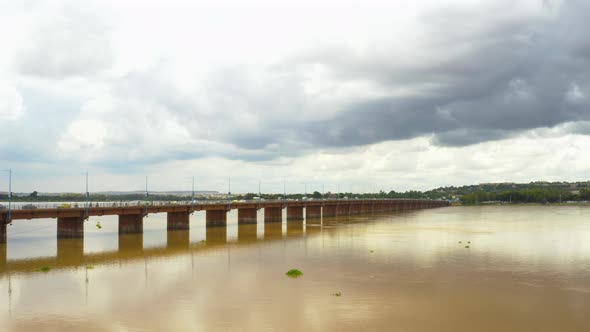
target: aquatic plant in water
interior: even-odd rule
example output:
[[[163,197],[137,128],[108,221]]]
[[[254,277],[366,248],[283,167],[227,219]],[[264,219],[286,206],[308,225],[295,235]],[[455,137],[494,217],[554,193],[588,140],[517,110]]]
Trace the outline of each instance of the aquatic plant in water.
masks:
[[[286,274],[288,277],[295,278],[301,277],[303,274],[303,272],[297,269],[290,269]]]
[[[44,266],[42,267],[33,271],[37,272],[49,272],[51,268],[48,266]]]

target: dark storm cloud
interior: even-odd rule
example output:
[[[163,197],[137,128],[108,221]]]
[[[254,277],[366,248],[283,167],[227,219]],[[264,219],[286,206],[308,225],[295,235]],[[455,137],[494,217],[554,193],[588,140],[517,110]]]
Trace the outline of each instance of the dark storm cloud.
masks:
[[[407,86],[418,91],[413,97],[383,97],[350,105],[332,119],[316,122],[309,126],[315,145],[345,146],[366,144],[389,140],[396,140],[433,134],[435,143],[446,145],[467,145],[484,141],[504,138],[524,130],[590,119],[589,103],[585,96],[590,90],[590,43],[585,35],[590,29],[590,24],[584,14],[590,12],[590,4],[580,1],[565,2],[555,17],[512,18],[486,21],[482,16],[466,17],[467,13],[429,13],[431,39],[424,51],[431,54],[421,56],[422,62],[405,61],[408,65],[398,66],[395,54],[380,54],[357,57],[340,54],[332,60],[328,57],[338,52],[328,52],[305,60],[325,64],[336,78],[370,80],[377,83],[384,90]],[[489,26],[482,28],[474,23],[478,20]],[[390,56],[390,64],[383,60]]]

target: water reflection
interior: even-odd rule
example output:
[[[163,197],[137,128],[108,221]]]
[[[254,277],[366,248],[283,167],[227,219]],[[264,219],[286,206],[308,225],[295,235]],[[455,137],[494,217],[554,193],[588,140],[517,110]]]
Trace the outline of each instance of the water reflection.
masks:
[[[188,249],[190,242],[190,230],[173,230],[167,232],[167,248],[172,249]]]
[[[255,243],[258,240],[257,233],[258,226],[255,224],[239,224],[238,227],[238,242],[241,244]]]
[[[84,254],[84,238],[61,238],[57,240],[57,255],[56,260],[63,262],[68,262],[65,264],[74,264],[83,260]]]
[[[225,227],[207,227],[206,230],[206,242],[207,246],[222,246],[226,244],[227,242],[227,228]]]
[[[267,240],[278,240],[282,239],[282,234],[283,234],[282,230],[283,226],[282,223],[269,222],[265,222],[264,225],[264,239]]]
[[[304,231],[304,225],[303,221],[290,221],[287,223],[287,227],[286,229],[288,238],[297,237],[299,237],[303,235]]]
[[[140,254],[143,250],[144,246],[143,239],[144,235],[135,233],[133,234],[122,234],[118,236],[118,249],[119,253],[125,253],[127,252],[136,254]]]

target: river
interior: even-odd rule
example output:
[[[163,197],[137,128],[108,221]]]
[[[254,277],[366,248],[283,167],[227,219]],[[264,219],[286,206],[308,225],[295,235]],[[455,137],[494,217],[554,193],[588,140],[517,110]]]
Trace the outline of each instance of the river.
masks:
[[[85,225],[85,239],[56,241],[56,220],[18,220],[8,227],[8,245],[0,245],[0,331],[265,331],[590,331],[590,206],[487,206],[482,207],[451,207],[401,213],[389,213],[324,219],[321,226],[307,225],[303,222],[264,224],[260,214],[258,225],[237,225],[236,211],[230,212],[227,228],[206,229],[203,212],[192,215],[190,231],[166,233],[166,214],[154,214],[144,219],[144,235],[117,236],[117,217],[91,218]],[[284,273],[295,268],[305,273],[300,278],[289,278]]]

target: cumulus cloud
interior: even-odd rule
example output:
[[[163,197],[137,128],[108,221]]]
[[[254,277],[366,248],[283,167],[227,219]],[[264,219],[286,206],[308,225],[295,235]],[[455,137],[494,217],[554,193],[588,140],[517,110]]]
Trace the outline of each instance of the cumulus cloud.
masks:
[[[9,121],[14,121],[19,119],[23,115],[25,110],[23,98],[18,91],[14,86],[2,85],[0,82],[0,120]]]
[[[114,57],[107,25],[97,16],[97,12],[89,6],[82,6],[71,3],[60,4],[56,10],[52,10],[52,14],[40,16],[38,21],[30,33],[28,43],[22,45],[18,56],[17,65],[20,72],[29,75],[48,78],[58,78],[79,77],[98,74],[110,68],[114,62]]]
[[[158,167],[164,159],[192,165],[195,160],[212,160],[252,171],[263,165],[289,165],[293,177],[310,177],[313,170],[329,178],[328,169],[339,175],[333,181],[368,173],[383,174],[382,181],[399,171],[436,177],[446,172],[465,173],[469,167],[487,169],[489,174],[509,176],[516,168],[494,164],[486,149],[494,149],[497,142],[526,142],[527,149],[535,150],[533,139],[570,143],[585,142],[590,120],[590,43],[586,35],[590,25],[583,13],[590,11],[587,1],[481,0],[468,6],[462,1],[372,2],[370,6],[352,6],[341,2],[265,4],[264,11],[227,0],[221,7],[212,1],[147,3],[138,11],[135,4],[104,1],[91,6],[66,1],[58,6],[40,2],[40,8],[20,14],[31,22],[18,34],[28,36],[14,51],[15,66],[6,72],[17,82],[19,98],[9,98],[11,111],[0,111],[0,117],[16,119],[24,108],[34,119],[23,129],[14,126],[0,134],[25,143],[36,133],[44,136],[43,150],[61,162],[82,162],[118,170],[129,165]],[[2,155],[40,154],[28,143],[12,150],[0,143]],[[543,161],[523,152],[517,167]],[[472,161],[458,163],[455,158],[467,158]],[[517,159],[516,149],[508,160]]]

